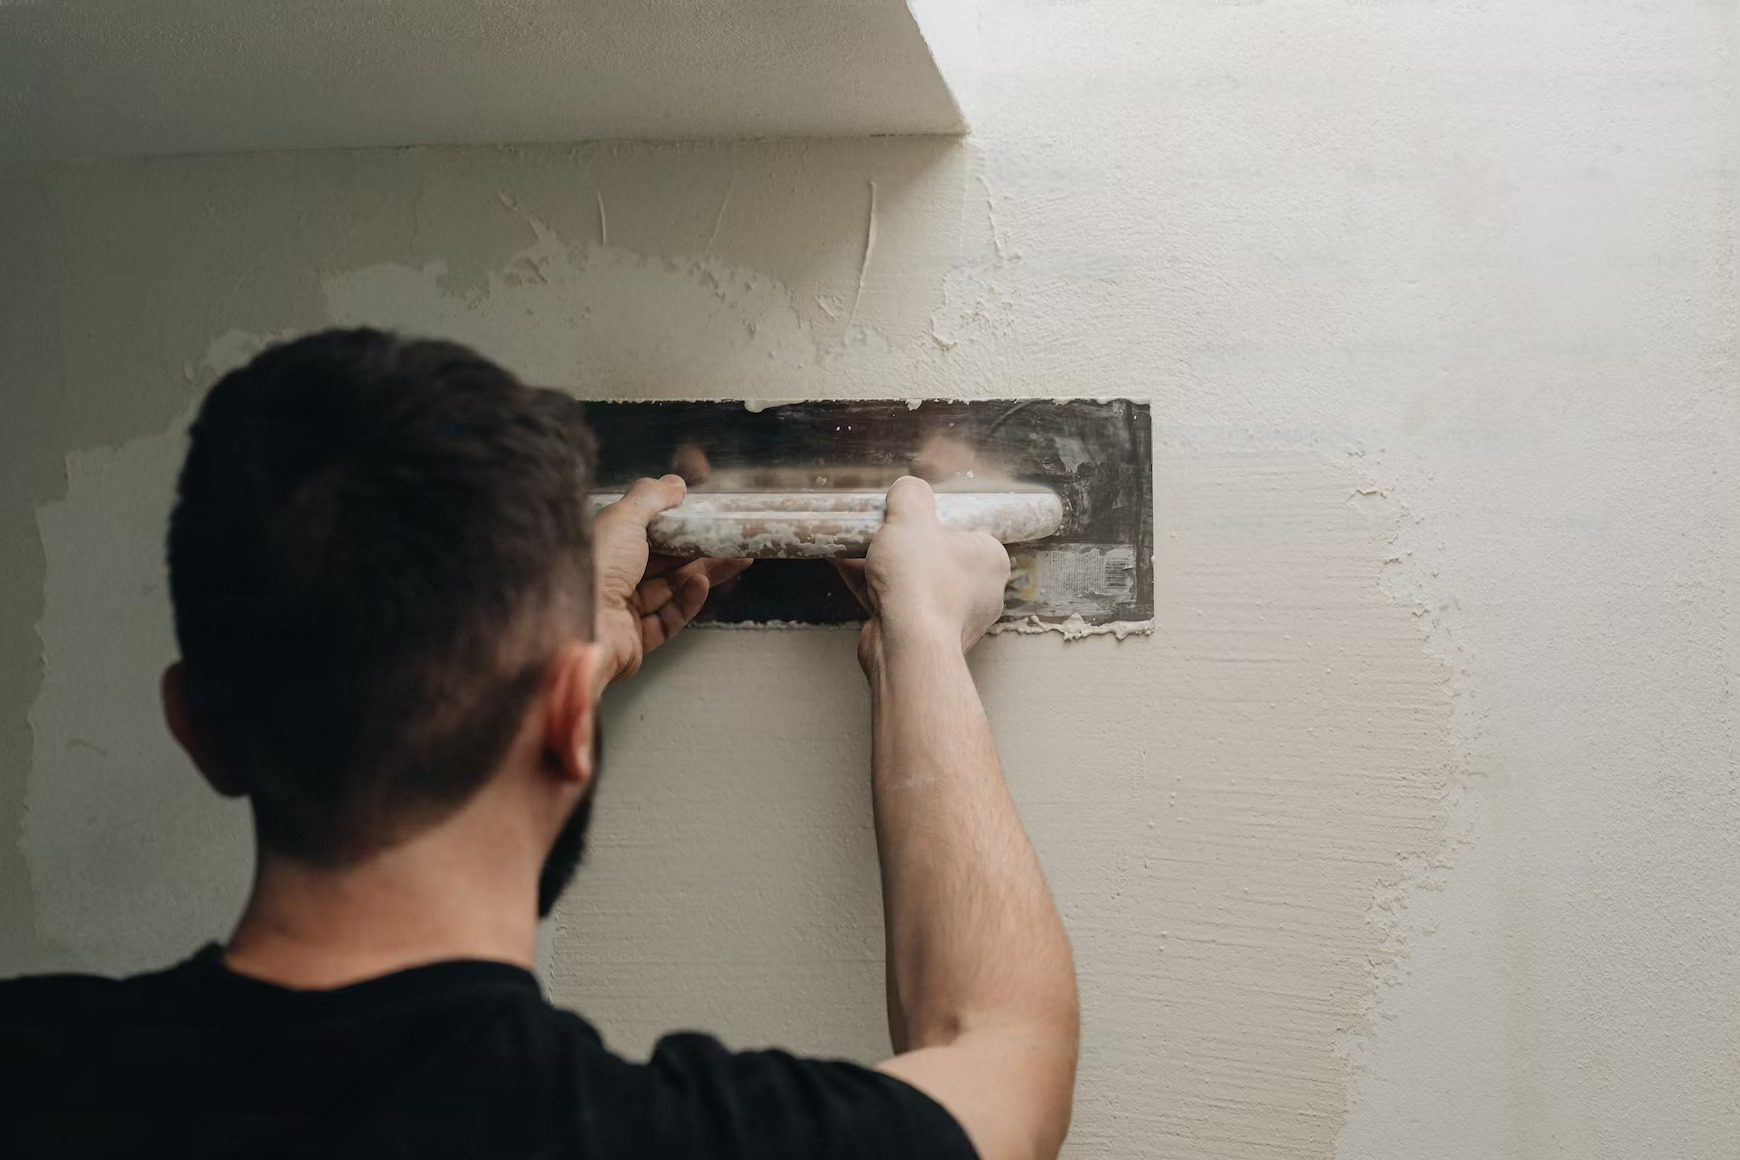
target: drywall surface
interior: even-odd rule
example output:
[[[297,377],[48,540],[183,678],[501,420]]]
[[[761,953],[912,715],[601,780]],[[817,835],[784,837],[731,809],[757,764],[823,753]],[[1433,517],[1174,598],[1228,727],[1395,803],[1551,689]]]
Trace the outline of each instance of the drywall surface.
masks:
[[[1074,1156],[1408,1160],[1727,1159],[1740,1153],[1740,778],[1735,756],[1740,550],[1735,222],[1740,168],[1733,6],[1545,3],[1525,5],[1011,4],[980,26],[973,139],[289,155],[59,167],[0,189],[0,318],[9,411],[1,433],[0,968],[144,969],[223,932],[247,879],[245,819],[203,793],[154,723],[156,670],[171,657],[156,540],[187,414],[213,376],[276,334],[364,320],[473,341],[531,377],[602,397],[1152,397],[1156,430],[1156,633],[1126,640],[995,637],[974,655],[1012,785],[1077,946],[1086,1012]],[[632,1053],[672,1026],[869,1059],[885,1052],[864,698],[847,631],[691,633],[614,696],[594,859],[545,939],[548,985]]]
[[[965,126],[942,66],[962,60],[970,3],[922,4],[932,49],[904,0],[512,0],[425,0],[400,4],[332,0],[27,0],[0,3],[0,161],[19,155],[35,160],[315,148],[621,139],[957,133]]]

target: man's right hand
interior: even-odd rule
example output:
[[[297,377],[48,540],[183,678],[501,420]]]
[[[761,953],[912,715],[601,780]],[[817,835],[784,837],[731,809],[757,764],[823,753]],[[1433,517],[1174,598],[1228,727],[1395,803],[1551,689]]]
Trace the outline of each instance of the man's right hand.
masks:
[[[938,522],[934,493],[921,479],[901,479],[889,492],[885,519],[864,562],[840,568],[872,613],[858,650],[871,684],[874,819],[884,888],[890,1034],[896,1054],[879,1068],[932,1096],[956,1118],[983,1160],[1052,1160],[1066,1137],[1072,1103],[1080,1018],[1069,943],[1003,780],[989,725],[963,654],[999,618],[1010,567],[1007,551],[990,536],[946,529]]]
[[[887,493],[885,522],[874,538],[865,561],[838,561],[839,572],[873,617],[863,628],[858,655],[867,671],[881,660],[884,647],[957,638],[963,651],[970,649],[1002,615],[1010,564],[1006,549],[989,534],[948,529],[939,523],[934,492],[928,483],[915,477],[903,477]]]

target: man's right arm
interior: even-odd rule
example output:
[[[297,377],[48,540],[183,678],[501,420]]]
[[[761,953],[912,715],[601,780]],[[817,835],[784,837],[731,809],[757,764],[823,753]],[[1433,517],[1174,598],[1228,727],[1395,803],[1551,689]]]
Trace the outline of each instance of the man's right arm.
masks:
[[[862,572],[847,572],[874,613],[859,650],[871,687],[873,711],[873,794],[886,915],[890,1027],[897,1055],[879,1068],[926,1092],[956,1116],[984,1160],[1026,1160],[1055,1157],[1068,1130],[1078,1049],[1078,1005],[1072,959],[1066,935],[1002,777],[988,722],[966,663],[965,652],[1000,615],[1008,564],[1006,551],[988,536],[950,531],[939,526],[929,486],[904,479],[889,494],[888,517]]]

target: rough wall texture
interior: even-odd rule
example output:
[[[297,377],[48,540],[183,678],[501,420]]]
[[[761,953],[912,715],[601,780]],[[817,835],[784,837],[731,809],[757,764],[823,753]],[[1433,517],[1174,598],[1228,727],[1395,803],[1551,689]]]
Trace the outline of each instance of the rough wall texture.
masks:
[[[593,394],[691,396],[1147,395],[1156,403],[1159,633],[1123,642],[996,638],[975,656],[1012,782],[1079,951],[1087,1024],[1075,1156],[1721,1159],[1740,1153],[1740,789],[1735,759],[1740,551],[1735,212],[1740,190],[1733,5],[1008,4],[981,28],[973,139],[272,156],[57,169],[0,188],[0,324],[7,370],[0,625],[0,968],[142,969],[222,933],[246,883],[245,820],[201,791],[155,724],[155,672],[171,653],[156,543],[188,409],[211,378],[274,335],[334,322],[373,322],[461,337],[537,378]],[[692,634],[608,705],[613,740],[593,863],[546,939],[548,983],[632,1053],[673,1025],[871,1059],[885,1050],[863,696],[846,632]]]

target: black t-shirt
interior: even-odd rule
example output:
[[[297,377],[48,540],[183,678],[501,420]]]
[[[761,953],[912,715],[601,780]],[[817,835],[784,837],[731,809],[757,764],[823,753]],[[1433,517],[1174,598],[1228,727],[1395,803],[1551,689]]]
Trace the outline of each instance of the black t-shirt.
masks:
[[[667,1036],[644,1065],[611,1055],[588,1022],[548,1004],[530,972],[483,960],[437,963],[331,990],[296,991],[233,973],[213,945],[172,970],[120,980],[66,975],[0,982],[0,1151],[9,1157],[488,1158],[859,1158],[974,1159],[973,1149],[955,1120],[933,1100],[897,1079],[850,1063],[800,1059],[776,1050],[732,1054],[711,1037]]]

